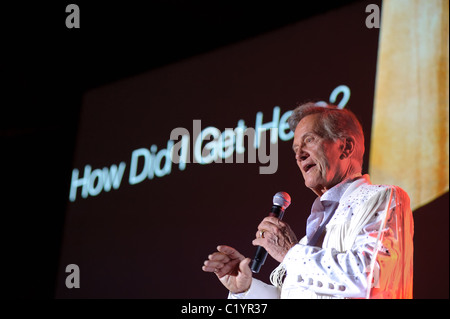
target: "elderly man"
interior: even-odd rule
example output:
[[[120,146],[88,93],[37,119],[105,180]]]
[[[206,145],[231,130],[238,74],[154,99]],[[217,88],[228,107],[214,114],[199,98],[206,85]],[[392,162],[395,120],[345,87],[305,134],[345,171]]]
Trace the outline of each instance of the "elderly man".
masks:
[[[206,272],[214,272],[222,283],[229,291],[229,298],[412,298],[413,250],[413,222],[408,195],[400,187],[383,185],[372,185],[368,175],[361,175],[364,150],[364,135],[360,124],[355,115],[348,110],[341,110],[331,105],[323,107],[310,102],[296,107],[289,119],[290,128],[294,133],[293,149],[297,164],[303,176],[306,185],[318,196],[314,202],[306,226],[306,236],[299,242],[288,224],[274,217],[266,217],[259,225],[253,245],[260,245],[281,264],[271,273],[271,286],[253,278],[249,266],[250,260],[230,246],[218,246],[217,251],[208,256],[202,269]]]

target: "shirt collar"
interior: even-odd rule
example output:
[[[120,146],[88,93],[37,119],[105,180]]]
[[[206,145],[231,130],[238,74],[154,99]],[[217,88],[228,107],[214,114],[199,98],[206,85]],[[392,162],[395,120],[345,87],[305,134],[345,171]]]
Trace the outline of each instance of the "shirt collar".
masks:
[[[339,202],[345,192],[351,184],[352,183],[357,180],[363,178],[363,176],[359,176],[357,177],[349,178],[339,183],[328,190],[320,197],[320,201],[322,202],[326,201]]]

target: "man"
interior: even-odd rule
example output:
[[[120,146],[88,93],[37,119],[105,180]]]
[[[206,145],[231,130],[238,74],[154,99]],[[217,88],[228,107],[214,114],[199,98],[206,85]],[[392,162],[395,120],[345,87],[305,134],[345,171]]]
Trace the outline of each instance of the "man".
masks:
[[[222,283],[229,291],[229,298],[412,298],[413,250],[413,222],[408,195],[400,187],[383,185],[372,185],[368,175],[361,175],[364,150],[364,137],[361,125],[354,114],[347,110],[341,110],[331,105],[323,107],[310,102],[296,107],[289,119],[290,130],[294,131],[293,147],[297,164],[303,176],[305,183],[318,197],[314,202],[306,226],[306,236],[299,242],[288,224],[273,217],[266,217],[259,225],[253,245],[263,246],[273,258],[281,263],[271,274],[272,286],[253,278],[249,266],[250,260],[231,247],[218,245],[216,252],[208,256],[202,269],[206,272],[214,272]]]

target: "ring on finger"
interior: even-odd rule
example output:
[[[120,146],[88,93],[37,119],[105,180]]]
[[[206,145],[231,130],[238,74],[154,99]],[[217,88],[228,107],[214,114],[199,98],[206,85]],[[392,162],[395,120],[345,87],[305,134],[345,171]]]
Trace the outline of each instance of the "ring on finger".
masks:
[[[264,232],[267,230],[262,229],[264,230],[260,230],[259,234],[261,238],[264,238]]]

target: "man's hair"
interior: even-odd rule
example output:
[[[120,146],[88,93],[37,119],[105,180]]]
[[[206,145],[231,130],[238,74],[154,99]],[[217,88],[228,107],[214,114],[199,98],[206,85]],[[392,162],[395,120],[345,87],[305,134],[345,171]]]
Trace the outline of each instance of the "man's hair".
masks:
[[[349,137],[353,137],[355,141],[355,147],[353,156],[361,171],[362,169],[363,161],[363,157],[365,149],[364,144],[364,135],[362,127],[358,119],[350,110],[344,109],[339,109],[334,105],[329,104],[325,106],[320,105],[313,102],[306,103],[296,107],[288,119],[288,123],[291,130],[294,132],[299,122],[306,116],[314,114],[319,114],[315,133],[324,138],[333,140],[342,139]]]

